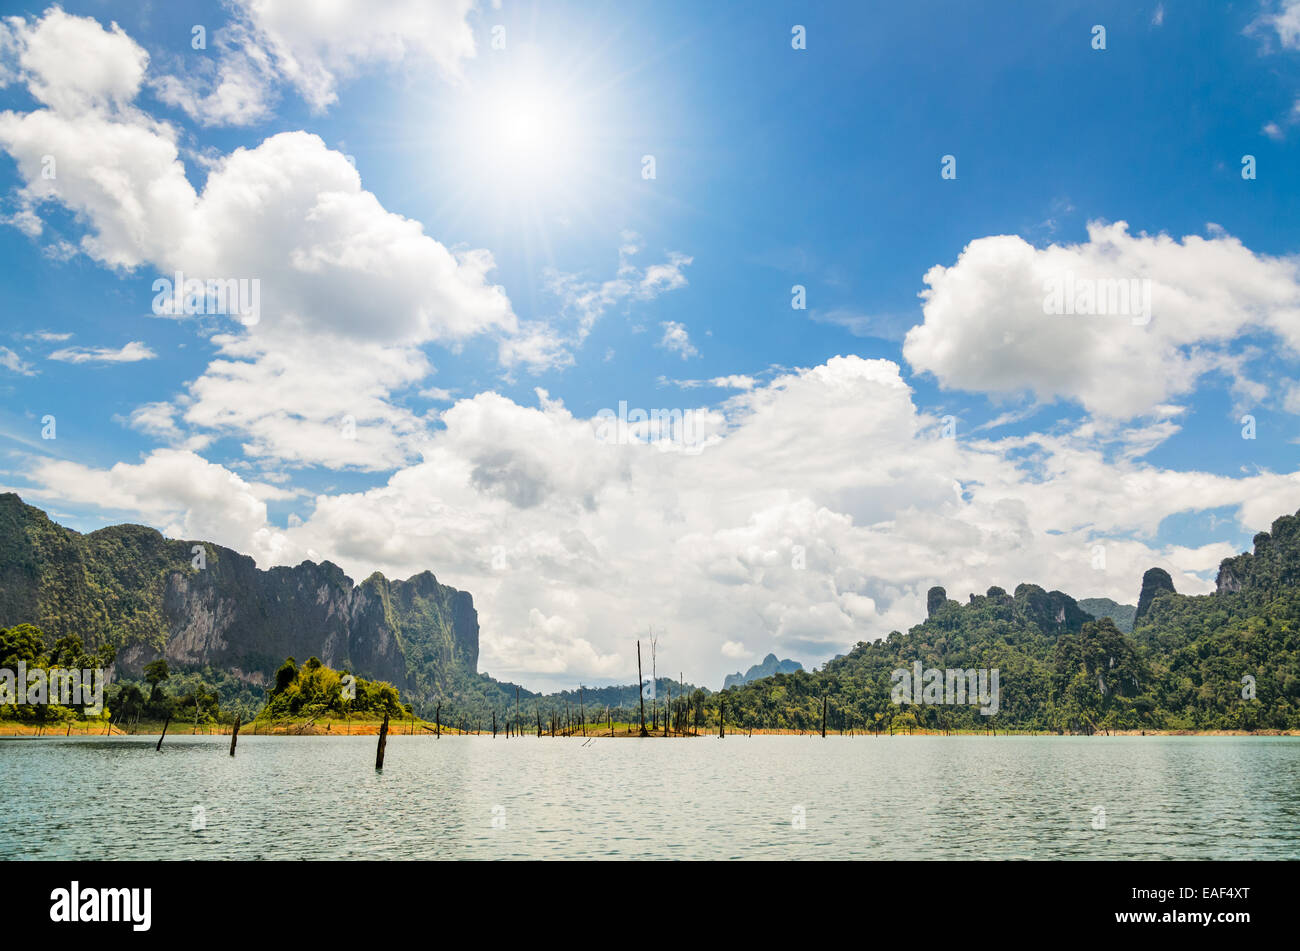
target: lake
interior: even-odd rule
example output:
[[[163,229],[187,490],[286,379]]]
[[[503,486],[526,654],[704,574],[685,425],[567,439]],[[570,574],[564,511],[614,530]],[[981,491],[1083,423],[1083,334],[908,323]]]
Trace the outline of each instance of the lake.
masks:
[[[0,853],[8,859],[580,859],[595,858],[774,859],[1300,859],[1300,738],[1292,737],[729,737],[676,740],[390,736],[383,773],[373,770],[376,737],[240,737],[236,758],[227,756],[229,737],[170,735],[156,754],[156,737],[0,739]]]

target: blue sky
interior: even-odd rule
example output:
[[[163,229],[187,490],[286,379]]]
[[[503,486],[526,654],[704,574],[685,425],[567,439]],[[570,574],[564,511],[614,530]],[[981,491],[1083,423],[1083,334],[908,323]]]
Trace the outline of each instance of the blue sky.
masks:
[[[1300,323],[1295,162],[1300,130],[1300,3],[708,4],[504,3],[385,4],[323,24],[238,4],[16,6],[0,40],[0,274],[6,301],[0,356],[0,482],[83,531],[126,518],[250,551],[263,564],[331,558],[359,577],[376,568],[401,576],[426,567],[477,596],[489,670],[541,685],[627,679],[621,641],[652,624],[708,681],[773,651],[811,663],[915,621],[930,582],[963,592],[1025,581],[1133,601],[1143,567],[1167,565],[1185,590],[1208,590],[1217,561],[1300,502],[1296,465]],[[1043,277],[1062,269],[1154,282],[1152,323],[1035,314]],[[268,306],[259,323],[154,315],[152,282],[181,263],[197,278],[259,278]],[[620,403],[714,413],[703,447],[588,444],[591,419]],[[33,171],[52,153],[59,169],[50,193]],[[57,439],[40,438],[44,415],[57,417]],[[191,49],[193,25],[205,26],[207,49]],[[935,448],[951,415],[956,445]],[[792,309],[792,286],[806,287],[806,310]],[[940,177],[942,156],[955,157],[956,179]],[[350,415],[343,392],[365,394]]]

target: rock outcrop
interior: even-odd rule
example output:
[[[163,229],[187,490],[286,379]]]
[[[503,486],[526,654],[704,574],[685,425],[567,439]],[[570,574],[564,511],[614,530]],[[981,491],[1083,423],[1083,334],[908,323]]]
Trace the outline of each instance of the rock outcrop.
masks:
[[[1138,624],[1146,614],[1156,596],[1162,591],[1175,592],[1171,576],[1163,569],[1157,567],[1149,569],[1144,573],[1138,602],[1133,623]]]
[[[0,494],[0,627],[29,621],[54,636],[77,635],[90,647],[109,642],[118,647],[117,667],[132,675],[160,655],[179,668],[212,666],[253,684],[265,685],[286,657],[316,657],[332,668],[350,670],[363,678],[389,681],[417,702],[477,667],[479,628],[471,595],[440,584],[428,570],[400,582],[375,573],[357,585],[336,564],[306,561],[294,567],[258,568],[252,558],[213,543],[170,540],[151,528],[135,525],[113,526],[83,535],[54,523],[41,511],[11,494]]]

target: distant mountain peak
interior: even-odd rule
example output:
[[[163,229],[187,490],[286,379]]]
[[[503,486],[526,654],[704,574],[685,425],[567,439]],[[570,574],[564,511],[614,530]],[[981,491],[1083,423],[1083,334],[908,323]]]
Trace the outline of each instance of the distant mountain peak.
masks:
[[[739,672],[726,676],[724,682],[723,689],[746,684],[752,681],[772,676],[778,673],[792,673],[803,669],[800,663],[791,659],[779,660],[775,654],[769,652],[761,663],[752,666],[743,674]]]
[[[1154,567],[1144,573],[1137,607],[1135,615],[1135,622],[1140,621],[1146,614],[1156,596],[1163,591],[1176,593],[1172,578],[1165,569]]]

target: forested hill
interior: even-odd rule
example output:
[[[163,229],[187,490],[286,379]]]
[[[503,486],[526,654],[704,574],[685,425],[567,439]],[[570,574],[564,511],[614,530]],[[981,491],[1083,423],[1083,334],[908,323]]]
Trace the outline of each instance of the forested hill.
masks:
[[[149,662],[164,658],[177,678],[216,695],[223,707],[259,708],[278,670],[290,658],[305,665],[313,658],[324,666],[394,686],[419,715],[433,716],[438,709],[479,726],[516,709],[528,719],[558,717],[567,707],[591,715],[639,711],[639,685],[577,689],[544,697],[478,672],[479,626],[471,595],[440,583],[428,570],[405,580],[390,580],[377,572],[358,584],[330,561],[259,570],[251,557],[209,542],[173,540],[144,525],[116,525],[83,534],[61,526],[13,493],[0,493],[0,629],[29,624],[52,646],[62,637],[77,637],[88,649],[116,648],[115,681],[138,681]],[[660,677],[655,691],[648,691],[647,709],[657,712],[660,703],[698,688]]]
[[[782,674],[723,692],[728,721],[758,727],[815,728],[820,722],[825,695],[831,728],[888,726],[965,729],[1029,729],[1089,732],[1110,729],[1300,729],[1300,517],[1284,516],[1254,539],[1254,551],[1222,562],[1216,594],[1201,596],[1178,595],[1164,570],[1152,568],[1143,579],[1134,631],[1125,635],[1110,618],[1095,619],[1066,594],[1023,583],[1011,594],[996,587],[964,604],[949,600],[941,587],[930,591],[928,619],[904,633],[895,632],[875,644],[862,643],[815,673]],[[891,701],[891,673],[919,661],[926,668],[997,668],[1001,677],[998,714],[985,718],[974,705],[896,704]]]
[[[138,674],[149,661],[162,657],[177,669],[218,671],[251,685],[265,686],[287,657],[318,657],[331,666],[390,683],[418,703],[459,690],[477,691],[478,621],[470,594],[442,585],[427,571],[402,582],[375,573],[357,585],[337,566],[327,562],[259,570],[251,557],[209,542],[172,540],[143,525],[118,525],[83,534],[59,525],[12,493],[0,494],[0,627],[31,623],[52,639],[75,635],[89,647],[115,646],[119,676]]]
[[[1117,729],[1300,729],[1300,516],[1284,516],[1254,539],[1254,551],[1223,561],[1214,595],[1177,595],[1167,572],[1153,567],[1142,578],[1130,633],[1061,592],[1021,583],[1011,594],[997,586],[961,605],[936,586],[929,594],[927,619],[906,632],[858,646],[814,672],[779,673],[714,694],[661,677],[646,703],[650,717],[671,699],[675,711],[685,694],[708,726],[722,713],[733,726],[809,729],[819,726],[825,700],[830,728],[900,727],[1085,731]],[[120,676],[135,676],[149,660],[160,657],[232,696],[251,685],[266,685],[287,657],[318,658],[332,667],[395,685],[423,716],[438,708],[481,720],[516,709],[528,719],[576,707],[590,717],[635,718],[641,712],[637,685],[578,690],[543,697],[477,672],[478,625],[470,595],[439,584],[428,571],[401,582],[376,574],[357,585],[329,562],[259,571],[249,557],[209,543],[170,540],[146,527],[121,524],[83,535],[60,526],[13,494],[0,494],[0,627],[34,623],[50,641],[75,634],[89,647],[116,646]],[[891,674],[919,662],[923,669],[998,669],[1000,694],[996,714],[985,717],[973,705],[893,704]],[[1107,601],[1083,603],[1110,613],[1127,627],[1127,607]]]
[[[1108,617],[1112,619],[1120,630],[1126,633],[1131,633],[1134,625],[1137,606],[1118,603],[1111,599],[1105,598],[1087,598],[1078,601],[1079,607],[1096,618]]]

